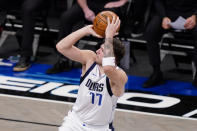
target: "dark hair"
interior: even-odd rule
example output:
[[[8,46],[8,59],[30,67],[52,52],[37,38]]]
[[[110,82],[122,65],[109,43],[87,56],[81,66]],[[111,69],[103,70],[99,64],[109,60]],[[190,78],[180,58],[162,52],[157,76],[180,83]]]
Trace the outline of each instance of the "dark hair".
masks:
[[[125,46],[124,45],[119,39],[113,38],[113,49],[116,61],[116,63],[119,67],[120,63],[120,61],[123,57],[125,53]]]

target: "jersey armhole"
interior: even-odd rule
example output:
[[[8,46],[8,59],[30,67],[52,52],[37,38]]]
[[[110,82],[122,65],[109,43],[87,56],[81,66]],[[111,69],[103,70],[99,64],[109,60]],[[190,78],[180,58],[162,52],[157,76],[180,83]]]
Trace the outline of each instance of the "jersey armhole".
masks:
[[[95,66],[96,64],[96,63],[95,61],[85,73],[82,77],[81,75],[80,81],[80,85],[82,83],[85,78]]]
[[[107,89],[110,96],[112,96],[113,95],[110,84],[109,79],[107,76],[106,79]]]

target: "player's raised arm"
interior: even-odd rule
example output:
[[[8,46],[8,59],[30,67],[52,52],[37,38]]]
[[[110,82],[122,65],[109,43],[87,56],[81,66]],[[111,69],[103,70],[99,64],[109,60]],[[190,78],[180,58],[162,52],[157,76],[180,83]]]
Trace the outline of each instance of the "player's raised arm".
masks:
[[[114,16],[111,23],[109,19],[108,20],[108,25],[106,29],[106,36],[104,46],[104,57],[102,63],[103,68],[106,75],[109,77],[112,90],[113,94],[117,96],[121,96],[121,95],[124,91],[124,87],[128,79],[126,74],[123,70],[117,69],[117,63],[120,62],[121,57],[125,54],[120,50],[124,50],[124,45],[120,42],[122,41],[112,38],[115,36],[116,32],[120,25],[120,21],[119,18],[116,18],[116,20]]]
[[[78,42],[81,38],[87,35],[92,35],[100,37],[93,31],[92,26],[93,25],[88,25],[72,33],[60,41],[56,46],[57,50],[62,54],[72,60],[79,62],[83,64],[86,64],[88,60],[90,60],[94,59],[95,55],[96,54],[92,51],[88,50],[81,50],[74,46],[74,44]]]

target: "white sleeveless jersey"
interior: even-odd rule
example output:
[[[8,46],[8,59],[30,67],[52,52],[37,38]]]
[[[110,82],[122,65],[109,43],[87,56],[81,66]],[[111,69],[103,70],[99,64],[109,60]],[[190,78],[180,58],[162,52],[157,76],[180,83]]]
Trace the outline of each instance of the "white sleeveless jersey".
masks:
[[[109,83],[109,79],[105,74],[101,76],[99,76],[99,66],[95,63],[94,63],[81,78],[80,83],[80,87],[79,87],[77,99],[72,109],[83,122],[87,124],[96,125],[106,125],[111,123],[113,119],[116,106],[118,98],[112,94],[111,88]]]

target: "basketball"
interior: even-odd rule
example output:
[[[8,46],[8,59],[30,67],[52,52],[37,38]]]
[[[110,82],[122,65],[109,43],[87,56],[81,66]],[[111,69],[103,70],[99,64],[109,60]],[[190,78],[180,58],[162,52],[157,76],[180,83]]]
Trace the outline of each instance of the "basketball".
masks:
[[[118,17],[114,12],[110,11],[103,11],[99,13],[98,13],[95,18],[93,22],[93,28],[95,32],[99,35],[103,37],[105,37],[105,32],[107,25],[107,17],[111,18],[110,19],[110,23],[111,22],[114,15],[116,19]],[[120,26],[117,31],[118,32],[120,28]]]

